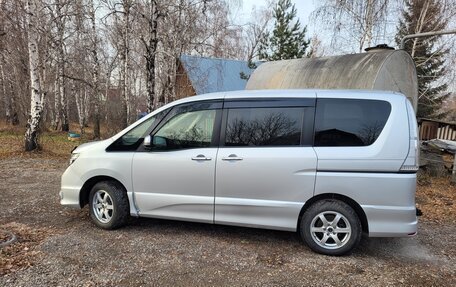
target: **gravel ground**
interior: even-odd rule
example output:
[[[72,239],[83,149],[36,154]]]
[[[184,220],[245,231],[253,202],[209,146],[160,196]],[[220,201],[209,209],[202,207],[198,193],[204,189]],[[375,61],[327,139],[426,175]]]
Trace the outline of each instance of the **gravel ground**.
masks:
[[[315,254],[302,244],[295,233],[150,219],[133,219],[128,227],[115,231],[106,231],[98,229],[90,222],[87,209],[73,210],[61,207],[58,202],[58,193],[61,175],[66,165],[66,161],[49,159],[23,158],[0,160],[0,179],[3,183],[0,187],[0,227],[19,225],[34,230],[48,230],[47,234],[33,246],[29,244],[27,250],[34,250],[29,266],[1,275],[0,286],[148,286],[152,285],[193,286],[300,286],[304,285],[323,286],[435,286],[452,285],[456,280],[456,257],[453,250],[456,245],[456,228],[455,224],[439,225],[421,218],[419,235],[413,238],[375,239],[364,238],[360,247],[349,257],[331,257]]]

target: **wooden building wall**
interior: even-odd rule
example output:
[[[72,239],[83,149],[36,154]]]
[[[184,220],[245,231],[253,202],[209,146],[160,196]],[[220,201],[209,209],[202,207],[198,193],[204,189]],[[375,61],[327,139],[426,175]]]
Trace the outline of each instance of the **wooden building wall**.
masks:
[[[430,120],[426,119],[419,119],[418,123],[419,125],[419,134],[420,140],[442,139],[445,140],[456,140],[456,123],[449,123],[441,121]]]
[[[186,97],[192,96],[196,95],[195,89],[194,89],[185,69],[184,68],[181,62],[179,60],[179,62],[176,73],[176,87],[175,85],[176,98],[179,99]]]

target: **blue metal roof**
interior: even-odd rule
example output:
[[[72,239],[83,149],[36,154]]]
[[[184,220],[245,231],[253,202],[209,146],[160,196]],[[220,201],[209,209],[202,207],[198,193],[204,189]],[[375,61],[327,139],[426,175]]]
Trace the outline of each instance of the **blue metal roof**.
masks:
[[[247,82],[247,80],[241,78],[240,73],[242,72],[247,75],[251,74],[254,70],[249,68],[246,61],[202,57],[186,55],[182,55],[180,58],[182,64],[187,73],[188,77],[191,82],[196,94],[201,94],[214,92],[218,92],[240,90],[244,90]]]

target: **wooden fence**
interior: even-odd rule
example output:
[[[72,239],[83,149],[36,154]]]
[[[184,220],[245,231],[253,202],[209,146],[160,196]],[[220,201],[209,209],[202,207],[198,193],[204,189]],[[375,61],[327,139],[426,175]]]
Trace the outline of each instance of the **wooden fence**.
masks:
[[[445,140],[456,140],[456,123],[452,123],[441,121],[426,119],[418,119],[419,133],[420,140],[442,139]]]

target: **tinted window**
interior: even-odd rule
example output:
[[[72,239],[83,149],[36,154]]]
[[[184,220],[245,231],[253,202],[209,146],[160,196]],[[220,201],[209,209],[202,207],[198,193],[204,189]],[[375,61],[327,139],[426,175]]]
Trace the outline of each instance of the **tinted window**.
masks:
[[[292,146],[300,144],[301,132],[304,108],[241,108],[239,109],[229,109],[228,113],[225,137],[225,146]]]
[[[201,110],[197,111],[191,111],[178,114],[173,117],[158,130],[154,136],[153,140],[154,148],[157,149],[171,150],[192,148],[207,147],[211,146],[212,139],[216,114],[217,110]]]
[[[315,125],[315,146],[368,146],[375,142],[383,129],[392,108],[388,102],[377,100],[337,99],[318,99],[317,103]]]

